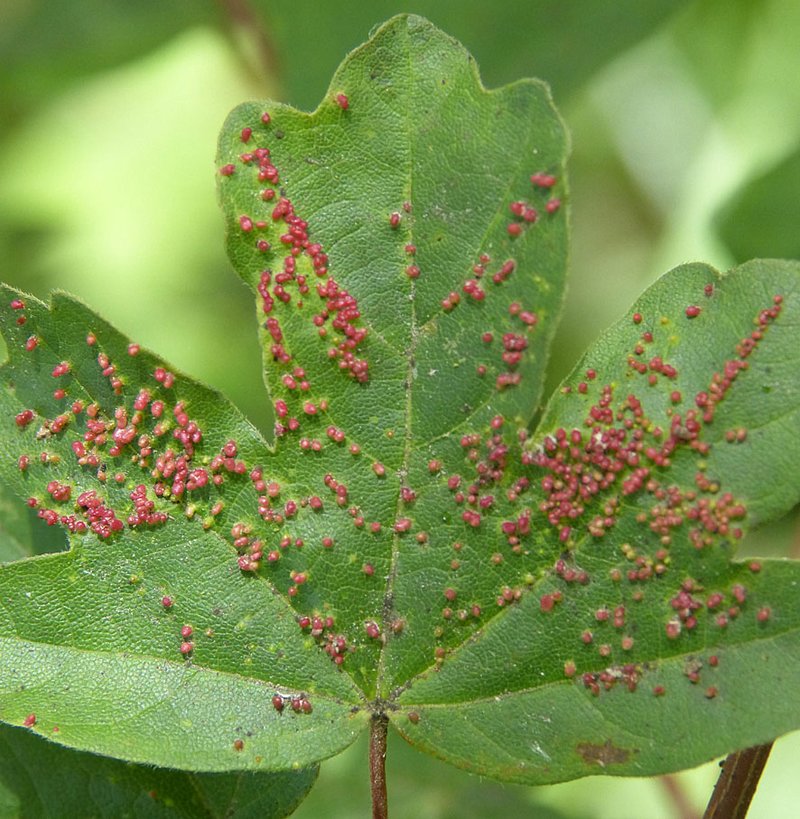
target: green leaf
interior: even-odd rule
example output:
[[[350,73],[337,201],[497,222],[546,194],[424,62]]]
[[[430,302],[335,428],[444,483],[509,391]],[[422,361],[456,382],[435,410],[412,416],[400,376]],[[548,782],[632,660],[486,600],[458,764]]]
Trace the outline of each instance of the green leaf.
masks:
[[[391,21],[344,63],[320,109],[312,116],[281,105],[269,105],[269,124],[262,123],[263,106],[248,103],[232,112],[220,141],[220,190],[227,219],[229,252],[238,272],[257,292],[266,382],[275,403],[279,427],[278,458],[330,504],[334,484],[346,488],[326,517],[335,526],[335,547],[314,557],[313,579],[298,600],[305,615],[329,607],[354,627],[349,638],[362,642],[366,622],[379,625],[381,636],[363,644],[345,666],[368,696],[386,697],[430,664],[435,652],[480,628],[481,616],[467,613],[474,605],[484,610],[503,584],[522,582],[527,566],[484,567],[468,550],[464,570],[476,591],[455,610],[467,612],[442,632],[439,618],[457,539],[483,541],[494,520],[473,533],[447,484],[464,467],[463,438],[502,416],[514,427],[525,424],[537,409],[549,342],[562,301],[567,229],[558,197],[563,196],[564,131],[542,84],[527,80],[490,93],[479,85],[474,65],[462,48],[419,17]],[[292,228],[310,248],[296,257],[286,250]],[[294,569],[305,572],[309,558],[289,553]],[[498,495],[492,517],[503,515],[504,500]],[[511,213],[516,202],[531,221]],[[545,174],[544,185],[530,182],[535,174]],[[341,93],[348,99],[345,110],[336,101]]]
[[[356,690],[299,631],[292,608],[268,584],[240,572],[229,533],[246,507],[256,505],[256,491],[249,476],[235,471],[243,460],[254,463],[269,452],[258,434],[228,402],[206,388],[181,378],[159,368],[160,362],[135,347],[77,301],[57,294],[50,308],[4,287],[3,298],[3,326],[12,356],[3,373],[6,387],[0,399],[15,455],[6,457],[6,482],[23,498],[32,498],[42,516],[73,530],[71,552],[10,565],[0,576],[0,646],[3,719],[19,723],[31,712],[46,734],[58,723],[60,743],[150,763],[207,770],[304,767],[350,743],[364,720],[350,708],[360,701]],[[212,489],[186,489],[177,505],[181,471],[199,433],[191,418],[183,418],[179,404],[204,421],[192,468],[204,472]],[[278,713],[269,702],[275,694],[297,698],[305,691],[313,702],[315,718]],[[152,392],[133,441],[135,402],[144,401],[147,388]],[[222,450],[234,436],[239,450],[226,466]],[[36,419],[21,427],[14,418],[35,407]],[[214,453],[219,460],[220,490],[210,478]],[[167,458],[160,467],[164,481],[153,480],[158,457]],[[18,674],[29,674],[38,684],[20,686]],[[195,645],[187,656],[180,652],[181,643]],[[184,625],[196,633],[182,637]],[[167,399],[162,413],[157,402]]]
[[[539,503],[565,502],[550,522],[552,535],[563,536],[563,554],[551,547],[551,563],[543,561],[530,593],[450,655],[440,669],[419,678],[398,698],[404,708],[392,720],[408,740],[463,767],[502,779],[539,784],[602,772],[623,775],[652,774],[691,766],[737,748],[763,742],[799,725],[800,652],[796,598],[800,567],[793,561],[730,563],[737,541],[748,527],[779,516],[797,503],[800,405],[796,311],[800,303],[800,265],[786,262],[752,262],[723,275],[700,263],[678,268],[657,281],[616,326],[592,346],[551,402],[527,451],[545,471],[544,482],[563,482],[541,493]],[[575,479],[586,474],[584,499]]]
[[[0,397],[0,470],[8,486],[48,522],[70,529],[71,552],[18,562],[0,569],[0,718],[76,748],[187,770],[281,770],[306,767],[345,748],[375,715],[386,716],[413,743],[449,761],[500,779],[540,784],[598,772],[648,774],[683,767],[798,726],[797,563],[732,564],[736,542],[749,526],[777,516],[798,499],[797,264],[761,261],[722,275],[700,264],[668,273],[589,352],[530,433],[563,293],[566,246],[565,135],[544,85],[530,80],[486,92],[468,53],[425,20],[407,15],[388,22],[344,62],[319,109],[311,116],[279,104],[247,104],[233,111],[220,137],[219,180],[231,260],[255,295],[266,383],[277,417],[271,446],[226,400],[129,343],[82,304],[58,293],[49,307],[8,287],[0,296],[0,324],[10,349]]]
[[[131,764],[66,749],[18,728],[0,726],[0,814],[20,818],[96,816],[151,818],[186,817],[186,819],[234,817],[238,819],[288,816],[292,813],[314,783],[317,773],[316,767],[303,771],[272,774],[256,773],[226,774],[194,774]]]

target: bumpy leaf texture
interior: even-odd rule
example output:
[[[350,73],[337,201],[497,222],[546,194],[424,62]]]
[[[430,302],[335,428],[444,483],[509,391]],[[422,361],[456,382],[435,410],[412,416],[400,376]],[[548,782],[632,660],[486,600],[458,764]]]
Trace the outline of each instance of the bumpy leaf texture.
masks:
[[[736,543],[748,527],[787,510],[799,497],[798,264],[754,262],[723,275],[697,263],[665,275],[590,351],[550,403],[533,435],[547,352],[562,301],[566,251],[565,133],[544,85],[528,80],[488,93],[464,49],[417,16],[391,20],[344,62],[319,110],[309,115],[278,104],[247,104],[233,111],[222,133],[218,171],[231,259],[256,297],[266,382],[276,412],[274,439],[270,444],[226,401],[129,342],[77,301],[57,293],[49,306],[6,288],[0,317],[11,355],[3,371],[1,451],[3,480],[47,523],[67,529],[72,550],[9,564],[0,571],[0,718],[71,746],[132,760],[192,770],[302,769],[341,750],[379,713],[413,744],[456,764],[498,778],[537,784],[595,773],[648,774],[681,768],[800,725],[799,567],[792,562],[732,563]]]

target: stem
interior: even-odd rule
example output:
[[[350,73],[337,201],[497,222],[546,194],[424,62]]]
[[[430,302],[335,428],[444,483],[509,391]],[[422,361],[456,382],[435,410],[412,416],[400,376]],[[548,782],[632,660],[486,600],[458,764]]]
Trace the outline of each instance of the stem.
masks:
[[[227,26],[228,32],[236,53],[255,81],[270,90],[273,94],[279,72],[279,61],[264,19],[251,6],[249,0],[217,0]]]
[[[385,763],[387,744],[388,717],[383,714],[377,714],[372,717],[370,733],[370,740],[369,759],[371,790],[373,809],[373,819],[387,819],[388,815],[387,790],[386,786]]]
[[[704,819],[744,819],[772,747],[772,742],[731,754],[726,759],[703,818]]]
[[[660,777],[660,781],[670,798],[676,811],[675,815],[681,819],[698,819],[699,814],[693,807],[682,786],[681,782],[675,777],[671,775],[664,775]]]

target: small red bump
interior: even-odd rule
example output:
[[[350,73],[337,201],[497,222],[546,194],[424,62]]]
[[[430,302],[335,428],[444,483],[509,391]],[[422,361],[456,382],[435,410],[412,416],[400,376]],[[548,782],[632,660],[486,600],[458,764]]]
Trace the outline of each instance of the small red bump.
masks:
[[[537,186],[543,188],[552,188],[556,183],[556,177],[552,175],[540,172],[531,175],[530,182]]]
[[[349,99],[345,94],[341,93],[336,96],[335,100],[338,106],[343,110],[348,110],[349,106]]]
[[[235,170],[235,165],[231,164],[227,164],[220,167],[219,171],[220,175],[225,176],[230,176],[234,174]]]
[[[412,525],[412,521],[408,518],[401,518],[403,517],[397,519],[393,527],[395,532],[400,533],[408,532]]]
[[[507,226],[507,231],[509,235],[513,238],[520,236],[522,232],[522,226],[518,223],[509,223]]]
[[[263,124],[268,125],[271,121],[271,117],[269,113],[268,112],[264,112],[261,116],[261,120]]]
[[[691,305],[686,308],[685,313],[688,318],[695,318],[700,314],[701,310],[700,306]]]
[[[241,130],[240,138],[243,143],[247,143],[250,139],[252,134],[252,128],[246,127]]]
[[[31,713],[26,716],[22,724],[26,727],[33,727],[36,723],[37,719],[35,714]]]
[[[638,324],[637,325],[641,323],[643,319],[642,314],[637,312],[633,314],[633,320],[634,324]]]
[[[27,409],[22,411],[15,416],[15,424],[21,428],[25,427],[33,420],[34,414],[30,409]]]

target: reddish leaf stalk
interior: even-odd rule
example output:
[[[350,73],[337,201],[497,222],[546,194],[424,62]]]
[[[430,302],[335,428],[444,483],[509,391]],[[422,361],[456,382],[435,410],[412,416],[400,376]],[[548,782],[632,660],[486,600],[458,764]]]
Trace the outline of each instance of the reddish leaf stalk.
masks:
[[[772,742],[731,754],[724,761],[722,771],[714,789],[703,819],[744,819],[746,815],[772,747]]]
[[[665,775],[660,777],[660,781],[673,804],[675,811],[675,815],[681,819],[699,819],[699,814],[692,805],[679,779],[672,775]]]
[[[388,807],[385,768],[385,763],[387,744],[388,716],[381,714],[375,714],[372,719],[370,733],[369,761],[371,790],[373,810],[373,819],[388,819]]]

